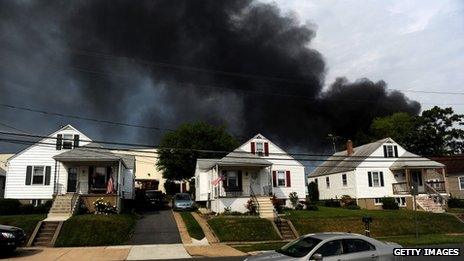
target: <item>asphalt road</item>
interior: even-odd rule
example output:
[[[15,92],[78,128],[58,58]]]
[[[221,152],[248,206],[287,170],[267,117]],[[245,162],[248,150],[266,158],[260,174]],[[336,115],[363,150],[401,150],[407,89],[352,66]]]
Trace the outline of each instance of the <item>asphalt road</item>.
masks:
[[[182,243],[178,229],[176,223],[172,214],[171,210],[160,210],[145,213],[142,218],[137,221],[135,228],[134,235],[130,243],[134,245],[153,244],[167,244]]]

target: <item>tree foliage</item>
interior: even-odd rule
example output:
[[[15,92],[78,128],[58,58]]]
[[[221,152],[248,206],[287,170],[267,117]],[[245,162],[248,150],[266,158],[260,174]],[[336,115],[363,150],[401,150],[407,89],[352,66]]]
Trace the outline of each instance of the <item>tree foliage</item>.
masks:
[[[159,151],[159,156],[157,168],[163,172],[163,177],[169,180],[186,180],[192,177],[194,174],[197,158],[220,158],[228,154],[218,152],[214,153],[204,152],[199,152],[196,150],[225,151],[231,151],[237,147],[238,143],[234,137],[227,133],[224,126],[217,127],[203,123],[191,123],[181,125],[178,129],[165,135],[160,142]]]
[[[412,116],[406,113],[396,113],[386,117],[374,119],[370,129],[372,140],[386,137],[390,137],[407,149],[407,150],[420,155],[446,155],[464,153],[464,131],[461,126],[464,126],[464,115],[455,114],[452,108],[441,108],[436,106],[428,110],[423,111],[420,116]]]

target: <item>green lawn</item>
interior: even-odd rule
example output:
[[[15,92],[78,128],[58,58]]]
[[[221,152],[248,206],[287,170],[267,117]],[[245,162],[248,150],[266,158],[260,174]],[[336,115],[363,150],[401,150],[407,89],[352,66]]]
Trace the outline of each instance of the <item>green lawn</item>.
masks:
[[[111,245],[119,245],[127,243],[132,235],[137,217],[134,215],[129,214],[113,215],[75,215],[65,222],[57,240],[55,246],[59,247],[70,246],[88,246]]]
[[[428,245],[451,244],[459,244],[464,243],[464,235],[430,234],[425,235],[420,235],[417,241],[415,235],[396,236],[377,238],[378,240],[385,241],[394,242],[399,244],[403,246],[409,246]]]
[[[208,223],[218,237],[220,241],[224,242],[249,241],[257,241],[276,240],[280,240],[272,225],[270,221],[266,219],[256,218],[238,218],[218,217],[212,219],[208,221]]]
[[[190,212],[181,212],[180,214],[185,224],[190,237],[200,240],[204,238],[205,236],[203,230],[194,218]]]
[[[272,243],[260,243],[254,244],[240,245],[232,246],[236,249],[243,252],[261,251],[268,250],[276,250],[288,243],[286,242],[276,242]]]
[[[364,233],[364,225],[360,219],[364,216],[371,216],[373,220],[370,230],[373,237],[379,237],[405,235],[415,234],[414,217],[414,212],[407,210],[351,210],[340,208],[334,208],[320,207],[318,211],[291,211],[287,212],[288,217],[292,222],[300,234],[305,234],[309,233],[335,231],[343,232]],[[438,214],[423,212],[417,212],[418,227],[420,234],[435,234],[458,233],[464,233],[464,225],[454,217],[448,214]]]
[[[0,216],[0,224],[13,226],[21,228],[25,231],[28,237],[32,234],[38,222],[46,218],[46,214],[32,214],[28,215],[12,215]]]

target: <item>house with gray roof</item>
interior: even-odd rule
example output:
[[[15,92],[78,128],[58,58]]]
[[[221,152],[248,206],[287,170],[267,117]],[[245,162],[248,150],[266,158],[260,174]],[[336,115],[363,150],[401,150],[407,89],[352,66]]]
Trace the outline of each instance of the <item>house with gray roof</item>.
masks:
[[[6,164],[7,171],[6,175],[5,198],[19,199],[23,203],[38,205],[48,200],[55,200],[51,212],[55,217],[60,216],[64,219],[71,215],[79,201],[84,202],[89,210],[95,209],[92,202],[102,197],[120,210],[122,199],[134,199],[134,188],[135,156],[119,154],[103,147],[99,144],[95,143],[87,136],[72,126],[67,125],[45,137],[41,140],[10,157]]]
[[[443,164],[407,151],[391,138],[387,138],[353,148],[352,141],[347,141],[346,150],[334,153],[308,175],[308,182],[316,182],[322,200],[339,199],[345,195],[355,198],[359,207],[370,209],[381,209],[383,197],[394,197],[400,207],[414,209],[412,194],[417,193],[417,206],[425,210],[439,212],[443,211],[447,194],[445,178],[445,169]]]
[[[226,210],[246,212],[245,206],[250,199],[254,202],[261,217],[274,217],[274,209],[270,198],[274,196],[285,205],[290,206],[289,193],[296,192],[300,200],[304,200],[306,193],[306,181],[303,165],[275,144],[260,134],[258,134],[224,157],[219,159],[198,159],[196,164],[195,181],[196,201],[200,204],[204,205],[216,213],[220,213]]]

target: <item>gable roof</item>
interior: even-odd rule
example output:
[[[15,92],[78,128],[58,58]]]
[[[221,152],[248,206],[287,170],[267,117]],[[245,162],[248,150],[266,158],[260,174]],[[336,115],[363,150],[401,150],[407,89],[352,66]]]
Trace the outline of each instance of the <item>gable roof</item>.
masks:
[[[87,148],[85,146],[77,148],[62,153],[54,156],[53,159],[60,161],[76,161],[76,162],[80,161],[84,162],[89,161],[122,161],[124,165],[128,168],[134,168],[135,156],[130,155],[126,155],[114,153],[104,149],[92,148]]]
[[[407,168],[441,168],[445,166],[445,165],[440,163],[418,155],[406,151],[406,152],[398,158],[402,160],[396,160],[390,167],[391,170],[395,170]]]
[[[348,156],[346,150],[337,152],[330,157],[309,174],[309,177],[313,177],[336,173],[350,171],[355,170],[360,164],[380,147],[383,143],[390,142],[395,142],[390,138],[386,138],[377,141],[353,148],[354,152],[352,156]]]
[[[267,166],[272,165],[272,163],[262,158],[256,156],[250,153],[240,149],[236,149],[228,154],[224,157],[220,159],[197,159],[197,163],[199,168],[204,169],[208,169],[212,168],[216,164],[221,166],[228,165],[252,166]]]
[[[459,154],[461,155],[455,155],[436,157],[435,157],[430,158],[438,162],[445,164],[446,168],[446,173],[449,174],[460,174],[464,173],[464,154]]]
[[[8,158],[8,161],[12,160],[26,151],[30,148],[34,146],[38,143],[42,143],[44,140],[49,139],[53,136],[59,132],[64,131],[62,130],[67,130],[71,129],[87,137],[87,136],[71,125],[69,124],[68,124],[64,126],[50,134],[46,137],[41,139],[37,141],[33,144],[27,147],[13,155],[12,157]],[[91,142],[90,138],[89,141]]]

